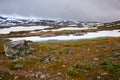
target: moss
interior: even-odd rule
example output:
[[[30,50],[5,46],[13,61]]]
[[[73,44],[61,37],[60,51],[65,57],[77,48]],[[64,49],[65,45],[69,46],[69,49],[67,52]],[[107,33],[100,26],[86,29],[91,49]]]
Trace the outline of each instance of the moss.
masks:
[[[74,77],[78,76],[79,72],[78,69],[72,66],[73,67],[69,67],[68,70],[68,74],[73,77]]]
[[[90,63],[85,63],[87,64],[76,64],[68,68],[68,74],[73,77],[76,77],[82,74],[86,74],[90,73],[90,72],[92,69],[93,68]]]
[[[120,76],[120,63],[116,61],[106,60],[104,60],[101,64],[101,65],[105,70],[113,73],[119,76]]]

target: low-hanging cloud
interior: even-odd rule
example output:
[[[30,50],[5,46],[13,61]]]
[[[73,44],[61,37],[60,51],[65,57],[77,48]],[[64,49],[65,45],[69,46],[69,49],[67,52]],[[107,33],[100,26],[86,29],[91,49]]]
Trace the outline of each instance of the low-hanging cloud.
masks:
[[[74,20],[85,21],[109,21],[120,20],[120,0],[88,0],[0,0],[0,14],[9,15],[17,14],[18,15],[25,16],[30,17],[28,16],[33,16],[47,18],[58,18]]]

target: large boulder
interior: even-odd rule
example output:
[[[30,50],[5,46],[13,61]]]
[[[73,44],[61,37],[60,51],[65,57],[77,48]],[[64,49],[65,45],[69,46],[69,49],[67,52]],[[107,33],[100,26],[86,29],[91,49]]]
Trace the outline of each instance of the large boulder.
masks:
[[[19,41],[7,42],[4,46],[5,51],[5,55],[8,57],[14,58],[25,57],[29,55],[31,51],[29,47],[28,42],[24,40]]]

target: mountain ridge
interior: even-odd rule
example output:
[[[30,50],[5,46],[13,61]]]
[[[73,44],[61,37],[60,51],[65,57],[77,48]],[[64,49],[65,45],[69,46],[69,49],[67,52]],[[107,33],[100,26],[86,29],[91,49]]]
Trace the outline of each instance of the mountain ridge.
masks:
[[[58,25],[77,25],[81,24],[88,25],[98,25],[102,23],[98,22],[86,22],[74,21],[70,20],[58,19],[48,19],[34,18],[21,18],[11,17],[7,16],[9,17],[5,16],[7,17],[1,16],[0,17],[0,26],[12,26],[27,25],[47,25],[51,24]]]

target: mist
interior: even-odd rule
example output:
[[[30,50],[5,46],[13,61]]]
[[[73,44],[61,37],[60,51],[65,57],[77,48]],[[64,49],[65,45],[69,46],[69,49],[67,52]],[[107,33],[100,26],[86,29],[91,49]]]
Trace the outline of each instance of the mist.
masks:
[[[33,17],[50,18],[58,18],[70,20],[85,21],[93,21],[106,22],[120,20],[120,0],[88,0],[0,0],[0,15],[16,15],[28,17],[34,16]]]

